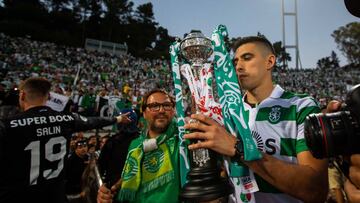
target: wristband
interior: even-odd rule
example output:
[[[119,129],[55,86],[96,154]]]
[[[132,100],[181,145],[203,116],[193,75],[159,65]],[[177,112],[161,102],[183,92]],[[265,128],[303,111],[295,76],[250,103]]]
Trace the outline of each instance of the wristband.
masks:
[[[237,139],[236,138],[236,142],[234,147],[235,149],[235,155],[231,157],[231,161],[233,162],[237,162],[239,163],[243,158],[243,153],[244,155],[243,148],[243,144],[241,140]]]

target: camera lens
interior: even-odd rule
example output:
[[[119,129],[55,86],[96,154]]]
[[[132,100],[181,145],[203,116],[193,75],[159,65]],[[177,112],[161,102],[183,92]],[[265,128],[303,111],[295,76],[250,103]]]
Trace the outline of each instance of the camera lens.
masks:
[[[304,126],[304,133],[306,141],[307,144],[310,150],[314,157],[318,158],[322,158],[327,156],[328,153],[327,142],[323,142],[325,141],[323,140],[327,138],[323,136],[326,135],[323,131],[323,124],[322,119],[318,119],[322,117],[322,114],[311,114],[306,118]]]
[[[345,111],[340,111],[335,113],[321,114],[311,114],[305,119],[304,128],[304,133],[307,145],[314,157],[321,158],[334,157],[338,155],[351,155],[360,153],[360,112],[360,83],[351,88],[347,95],[345,104],[341,109]]]
[[[305,121],[304,131],[306,142],[311,152],[315,158],[322,158],[333,157],[337,155],[341,155],[348,154],[348,149],[346,147],[354,129],[351,123],[353,121],[352,117],[348,111],[343,111],[339,112],[326,114],[312,114],[307,117]]]

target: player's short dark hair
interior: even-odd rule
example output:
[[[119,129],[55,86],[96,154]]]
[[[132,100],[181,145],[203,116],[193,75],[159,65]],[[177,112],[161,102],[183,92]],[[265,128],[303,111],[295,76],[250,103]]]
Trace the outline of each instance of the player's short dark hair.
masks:
[[[269,49],[270,52],[275,55],[275,51],[273,46],[269,40],[266,37],[262,36],[247,36],[249,37],[244,37],[237,40],[234,45],[234,50],[236,50],[241,46],[248,43],[260,43],[262,44]]]
[[[27,78],[20,86],[20,90],[22,90],[26,92],[31,99],[42,98],[48,96],[49,93],[51,88],[51,84],[47,79],[43,78]]]
[[[141,108],[143,112],[144,112],[147,106],[147,101],[149,97],[153,94],[158,93],[162,93],[166,95],[170,98],[170,100],[173,104],[174,106],[175,104],[175,98],[166,91],[162,89],[154,89],[148,92],[143,96],[143,100]]]

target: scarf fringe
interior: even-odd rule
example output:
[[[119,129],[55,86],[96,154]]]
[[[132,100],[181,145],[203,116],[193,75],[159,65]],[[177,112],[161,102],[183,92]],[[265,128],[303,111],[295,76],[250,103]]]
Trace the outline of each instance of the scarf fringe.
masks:
[[[152,172],[142,173],[142,169],[144,163],[142,161],[145,155],[143,151],[142,146],[145,136],[141,136],[133,141],[130,145],[128,154],[122,174],[123,181],[119,193],[116,198],[121,201],[128,200],[132,201],[138,197],[144,195],[144,194],[167,184],[175,179],[175,174],[174,169],[171,162],[171,156],[170,149],[175,147],[175,142],[169,142],[168,144],[169,139],[173,137],[176,132],[176,123],[173,119],[165,133],[162,134],[157,137],[157,144],[163,152],[159,152],[159,154],[155,154],[161,163],[161,170],[157,168],[157,171]],[[144,180],[148,180],[147,182],[143,182]],[[129,177],[125,178],[128,174]],[[166,141],[166,144],[163,142]]]
[[[175,175],[174,176],[174,171],[171,171],[155,179],[154,180],[143,184],[143,187],[142,192],[146,193],[147,192],[151,191],[165,184],[170,182],[174,179]]]
[[[135,200],[136,192],[135,190],[125,189],[121,189],[118,194],[116,198],[117,200],[121,202],[125,200],[132,201],[134,201]]]

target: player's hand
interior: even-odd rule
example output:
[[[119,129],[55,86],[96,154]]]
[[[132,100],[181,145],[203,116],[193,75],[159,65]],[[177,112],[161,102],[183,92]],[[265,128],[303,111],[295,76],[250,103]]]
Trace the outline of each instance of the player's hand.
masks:
[[[236,138],[228,133],[225,128],[212,119],[201,114],[194,114],[190,117],[197,120],[201,122],[197,122],[189,123],[184,126],[185,129],[194,130],[198,131],[183,135],[185,139],[198,139],[202,141],[195,143],[189,145],[189,149],[192,150],[202,148],[207,148],[217,152],[223,155],[230,156],[230,157],[235,154],[235,150]]]
[[[117,119],[117,123],[126,124],[130,123],[131,122],[133,121],[128,117],[131,112],[126,112],[128,113],[122,114],[116,117]]]

